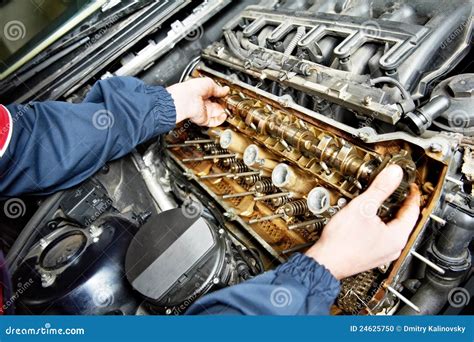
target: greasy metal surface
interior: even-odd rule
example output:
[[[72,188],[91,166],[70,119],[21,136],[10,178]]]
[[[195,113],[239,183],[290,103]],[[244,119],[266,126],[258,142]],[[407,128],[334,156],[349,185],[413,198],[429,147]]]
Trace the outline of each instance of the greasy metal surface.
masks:
[[[208,130],[205,136],[201,130],[189,126],[185,129],[178,129],[168,136],[169,147],[168,152],[190,177],[198,182],[221,206],[228,216],[254,235],[262,247],[281,260],[299,250],[303,251],[319,238],[322,228],[321,222],[325,222],[346,203],[363,191],[383,165],[391,161],[400,164],[410,178],[407,182],[415,181],[423,189],[422,200],[422,215],[407,246],[399,259],[391,265],[374,269],[365,276],[359,275],[343,280],[344,290],[340,298],[340,306],[334,312],[354,313],[371,313],[385,294],[384,285],[389,284],[395,279],[408,258],[409,251],[424,229],[428,218],[437,202],[447,166],[427,154],[417,146],[405,141],[397,140],[372,144],[363,144],[345,132],[296,111],[241,87],[237,87],[224,79],[213,77],[218,83],[231,86],[231,94],[221,101],[230,115],[225,126]],[[328,209],[317,215],[307,209],[308,191],[317,186],[326,188],[330,195]],[[286,178],[281,181],[275,171],[282,163],[287,166],[283,170]],[[397,202],[387,203],[388,217],[396,210]],[[369,160],[376,161],[373,168],[362,167]],[[309,141],[314,141],[318,148],[309,148]],[[278,117],[280,121],[269,121],[267,114],[272,118]],[[411,165],[416,162],[416,169],[410,171]],[[330,146],[331,153],[324,157]],[[253,164],[255,157],[260,163]],[[195,141],[202,141],[207,143],[191,143]],[[255,181],[261,181],[256,188]],[[250,157],[245,155],[252,152]]]

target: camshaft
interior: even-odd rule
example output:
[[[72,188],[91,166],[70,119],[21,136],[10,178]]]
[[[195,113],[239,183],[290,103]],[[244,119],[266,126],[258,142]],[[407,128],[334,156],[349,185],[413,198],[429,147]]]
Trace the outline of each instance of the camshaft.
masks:
[[[305,156],[318,159],[322,167],[328,171],[331,168],[335,169],[342,174],[356,179],[360,183],[367,184],[372,178],[382,161],[369,155],[368,158],[361,157],[354,146],[347,142],[336,139],[331,136],[326,134],[319,138],[308,129],[299,127],[293,123],[284,122],[284,116],[268,105],[263,106],[259,106],[256,100],[250,99],[244,99],[238,94],[226,96],[225,100],[227,107],[234,115],[238,115],[248,126],[255,128],[258,133],[270,136],[284,142],[300,151]]]

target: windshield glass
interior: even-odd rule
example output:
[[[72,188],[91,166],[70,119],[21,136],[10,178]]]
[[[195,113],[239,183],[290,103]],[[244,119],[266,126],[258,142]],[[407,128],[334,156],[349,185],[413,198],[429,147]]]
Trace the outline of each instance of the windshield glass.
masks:
[[[36,47],[41,42],[48,38],[51,34],[77,14],[79,10],[91,1],[71,0],[0,0],[0,72],[4,70]]]

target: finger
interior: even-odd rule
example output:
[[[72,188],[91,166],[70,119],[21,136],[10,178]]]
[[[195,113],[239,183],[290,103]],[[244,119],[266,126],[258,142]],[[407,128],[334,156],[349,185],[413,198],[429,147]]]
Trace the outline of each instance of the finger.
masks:
[[[390,165],[379,173],[370,185],[368,189],[357,198],[358,201],[370,202],[375,206],[379,206],[396,190],[399,185],[401,181],[403,176],[403,172],[400,166],[396,165]]]
[[[214,88],[213,89],[213,97],[223,97],[227,95],[229,93],[230,89],[228,86],[225,86],[223,87],[216,84]]]
[[[226,120],[227,116],[225,113],[222,113],[220,116],[211,118],[209,121],[207,126],[210,127],[216,127],[221,125]]]
[[[218,103],[207,100],[205,103],[207,115],[207,121],[206,125],[210,127],[214,127],[223,123],[227,117],[224,111],[224,108],[219,104]]]
[[[394,219],[387,224],[389,228],[389,233],[399,242],[402,247],[401,248],[405,245],[407,240],[417,221],[420,213],[420,193],[416,184],[410,184],[410,192],[408,196],[403,203],[402,206],[397,213]]]
[[[207,100],[203,103],[205,104],[208,118],[218,117],[219,116],[223,113],[225,112],[223,106],[216,102],[210,101],[211,100]]]
[[[226,86],[222,87],[216,84],[211,78],[205,77],[206,78],[201,78],[197,79],[200,83],[199,87],[202,92],[201,95],[203,99],[207,99],[211,97],[222,97],[226,95],[227,95],[230,90],[230,88]]]

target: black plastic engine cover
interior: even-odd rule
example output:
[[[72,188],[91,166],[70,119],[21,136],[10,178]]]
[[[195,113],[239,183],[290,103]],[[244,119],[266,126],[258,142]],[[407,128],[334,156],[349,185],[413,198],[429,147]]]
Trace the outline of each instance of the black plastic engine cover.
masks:
[[[126,258],[126,274],[134,289],[138,291],[152,306],[155,311],[170,314],[182,313],[194,300],[211,289],[227,282],[230,275],[227,267],[226,244],[222,229],[219,233],[214,225],[201,217],[190,218],[186,216],[180,208],[163,212],[147,221],[137,234],[130,245]]]

